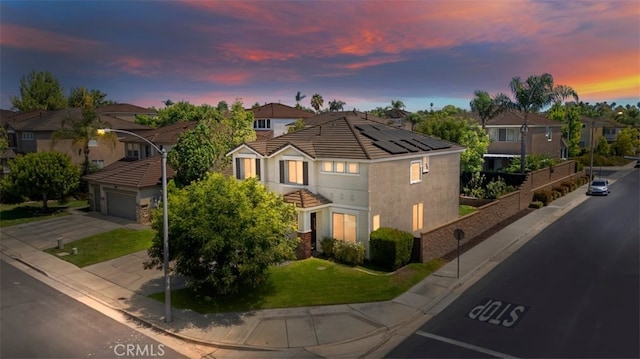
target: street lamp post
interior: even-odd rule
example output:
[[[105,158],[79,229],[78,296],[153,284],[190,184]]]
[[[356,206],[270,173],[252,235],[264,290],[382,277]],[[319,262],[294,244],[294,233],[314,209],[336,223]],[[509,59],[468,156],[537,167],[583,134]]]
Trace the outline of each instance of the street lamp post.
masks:
[[[171,288],[169,268],[169,252],[168,229],[168,211],[167,188],[167,173],[166,169],[167,159],[167,155],[166,150],[157,146],[147,139],[133,132],[122,130],[105,128],[98,130],[98,134],[104,133],[117,132],[124,133],[138,138],[146,142],[158,151],[161,155],[162,185],[163,218],[163,262],[164,282],[165,304],[165,322],[169,323],[173,321],[172,317],[171,296]]]

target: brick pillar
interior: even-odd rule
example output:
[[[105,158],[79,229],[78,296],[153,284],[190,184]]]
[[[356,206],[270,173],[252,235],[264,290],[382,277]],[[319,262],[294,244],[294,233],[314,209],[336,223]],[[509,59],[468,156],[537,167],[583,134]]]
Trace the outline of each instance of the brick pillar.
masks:
[[[301,242],[298,245],[296,249],[296,253],[297,259],[305,259],[311,257],[311,232],[306,232],[308,233],[298,233],[298,237],[301,238]]]

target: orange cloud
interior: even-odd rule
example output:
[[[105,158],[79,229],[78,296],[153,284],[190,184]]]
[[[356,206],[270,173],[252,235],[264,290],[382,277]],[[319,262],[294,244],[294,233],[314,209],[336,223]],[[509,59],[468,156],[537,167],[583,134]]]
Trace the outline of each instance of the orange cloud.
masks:
[[[0,45],[24,49],[31,49],[50,52],[59,52],[66,53],[79,51],[81,48],[83,52],[88,48],[92,48],[101,44],[95,41],[53,33],[19,25],[8,24],[3,22],[0,25]]]
[[[160,61],[156,60],[150,60],[132,56],[121,56],[109,62],[108,65],[118,68],[121,71],[131,74],[142,76],[150,76],[156,73],[158,68],[160,67]]]

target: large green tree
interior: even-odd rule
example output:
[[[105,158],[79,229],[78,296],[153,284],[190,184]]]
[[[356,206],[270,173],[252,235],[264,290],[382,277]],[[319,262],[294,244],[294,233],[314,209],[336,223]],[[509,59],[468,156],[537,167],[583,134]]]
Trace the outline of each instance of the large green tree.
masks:
[[[640,131],[636,128],[628,127],[623,129],[617,134],[616,139],[612,146],[614,150],[618,156],[633,156],[637,154],[640,149]]]
[[[487,152],[490,141],[487,133],[474,121],[465,117],[465,111],[451,106],[445,106],[442,110],[431,112],[427,114],[425,119],[419,122],[415,129],[418,132],[462,145],[467,148],[461,155],[461,172],[477,173],[482,170],[484,160],[483,155]],[[420,115],[425,116],[424,112]]]
[[[48,199],[62,198],[70,193],[78,187],[80,178],[80,172],[77,166],[73,163],[68,155],[57,152],[36,152],[24,155],[20,155],[10,162],[10,171],[9,180],[15,187],[19,193],[25,196],[42,196],[43,206],[44,210],[48,210]]]
[[[36,71],[34,70],[26,76],[22,76],[20,83],[20,97],[16,96],[12,97],[11,102],[14,108],[20,111],[47,110],[53,110],[62,109],[67,106],[67,101],[62,88],[58,80],[48,71]]]
[[[168,220],[170,244],[169,252],[170,258],[175,264],[175,272],[187,278],[187,285],[195,289],[210,289],[221,295],[236,293],[241,286],[257,287],[266,281],[270,265],[294,258],[295,248],[298,242],[293,235],[296,224],[296,212],[293,206],[284,202],[281,196],[270,191],[254,179],[240,181],[220,174],[210,174],[203,180],[181,189],[172,188],[169,194]],[[150,261],[144,264],[146,268],[162,268],[163,260],[162,216],[154,216],[153,227],[158,231],[149,250]]]
[[[329,111],[335,112],[339,111],[343,111],[344,107],[347,104],[343,101],[333,99],[335,100],[329,101]]]
[[[523,123],[521,129],[521,152],[520,156],[521,166],[521,173],[525,173],[526,155],[526,134],[528,130],[528,118],[529,114],[538,112],[548,106],[565,98],[574,97],[577,102],[579,97],[576,92],[568,86],[554,84],[554,80],[551,74],[545,73],[541,75],[531,75],[524,81],[519,77],[514,77],[509,84],[514,98],[510,102],[511,107],[523,114]]]
[[[509,108],[510,101],[507,95],[500,93],[492,97],[487,91],[479,90],[474,91],[474,97],[470,103],[471,111],[477,115],[481,121],[482,128],[485,129],[486,123],[499,114],[505,111]]]
[[[136,122],[149,126],[155,127],[159,127],[183,121],[197,121],[208,118],[214,118],[218,116],[220,111],[215,107],[205,104],[197,106],[185,101],[180,101],[157,111],[157,116],[153,117],[145,116],[138,116]]]
[[[241,143],[255,140],[256,136],[253,127],[254,118],[252,112],[244,110],[241,101],[236,101],[224,115],[217,111],[211,112],[208,118],[199,121],[195,128],[180,135],[176,144],[167,154],[168,163],[177,171],[176,180],[181,185],[188,185],[194,181],[203,179],[209,171],[224,172],[230,166],[230,158],[226,156],[227,152]]]
[[[67,100],[69,107],[88,107],[98,108],[109,104],[113,104],[114,101],[106,99],[107,94],[99,90],[95,89],[88,90],[84,87],[76,87],[71,89],[70,94]],[[88,98],[93,103],[87,103]]]
[[[574,104],[563,105],[559,103],[555,103],[549,110],[547,114],[548,118],[554,120],[561,122],[564,124],[562,128],[563,137],[567,139],[568,149],[568,157],[577,156],[580,152],[580,143],[582,128],[582,118],[579,107]]]

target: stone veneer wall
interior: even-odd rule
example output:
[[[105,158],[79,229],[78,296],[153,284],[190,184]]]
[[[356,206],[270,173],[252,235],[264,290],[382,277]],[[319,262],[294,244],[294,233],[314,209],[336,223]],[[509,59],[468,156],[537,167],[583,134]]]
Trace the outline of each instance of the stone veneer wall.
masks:
[[[462,245],[501,222],[516,214],[520,211],[529,207],[535,191],[543,189],[549,189],[564,181],[583,176],[584,172],[575,173],[575,161],[567,161],[552,168],[548,168],[529,173],[518,191],[503,196],[494,201],[478,207],[478,211],[448,223],[421,235],[421,251],[420,261],[424,263],[430,260],[441,257],[457,248],[457,242],[454,237],[453,233],[455,229],[462,229],[465,233],[465,238],[461,241]]]
[[[311,252],[311,231],[306,233],[298,233],[298,236],[301,240],[296,249],[296,255],[297,259],[303,259],[310,258],[312,253]]]

